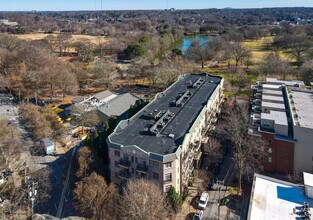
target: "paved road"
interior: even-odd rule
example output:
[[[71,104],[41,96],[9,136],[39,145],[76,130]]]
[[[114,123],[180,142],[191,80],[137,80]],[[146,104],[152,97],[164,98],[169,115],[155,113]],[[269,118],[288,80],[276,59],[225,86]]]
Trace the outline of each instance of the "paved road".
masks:
[[[64,202],[66,202],[69,194],[70,186],[69,188],[70,184],[71,176],[73,171],[72,170],[73,159],[76,158],[76,154],[78,146],[75,146],[72,151],[71,157],[67,172],[66,178],[62,192],[58,208],[56,216],[58,218],[62,218],[62,215],[64,206]]]
[[[232,154],[231,152],[224,158],[224,163],[221,168],[222,168],[220,174],[216,176],[221,183],[219,184],[214,184],[213,189],[214,190],[209,191],[210,201],[209,205],[208,206],[204,212],[204,217],[203,219],[213,220],[218,219],[225,219],[227,214],[226,212],[225,214],[225,206],[223,209],[218,206],[220,200],[221,202],[223,198],[224,198],[227,191],[227,187],[231,181],[232,183],[235,166],[235,164],[232,158]]]

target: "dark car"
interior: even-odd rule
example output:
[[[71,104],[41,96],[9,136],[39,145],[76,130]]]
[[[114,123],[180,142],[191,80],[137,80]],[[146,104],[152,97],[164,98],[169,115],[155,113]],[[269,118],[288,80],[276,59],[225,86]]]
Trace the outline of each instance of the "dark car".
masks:
[[[207,187],[208,190],[211,190],[214,184],[216,183],[217,179],[218,178],[213,177],[211,179],[210,177]]]

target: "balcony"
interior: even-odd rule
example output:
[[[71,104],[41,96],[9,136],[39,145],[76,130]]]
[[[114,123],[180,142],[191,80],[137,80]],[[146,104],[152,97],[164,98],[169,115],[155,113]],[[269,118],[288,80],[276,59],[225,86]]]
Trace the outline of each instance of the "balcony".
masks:
[[[144,173],[148,173],[148,169],[149,170],[147,165],[139,164],[137,166],[137,172]]]
[[[122,180],[127,180],[131,178],[131,175],[129,171],[126,171],[124,170],[119,173],[119,178],[124,179]]]
[[[119,162],[119,166],[123,168],[129,168],[131,164],[132,163],[128,160],[121,159]]]
[[[165,179],[164,182],[164,184],[172,183],[172,179]]]

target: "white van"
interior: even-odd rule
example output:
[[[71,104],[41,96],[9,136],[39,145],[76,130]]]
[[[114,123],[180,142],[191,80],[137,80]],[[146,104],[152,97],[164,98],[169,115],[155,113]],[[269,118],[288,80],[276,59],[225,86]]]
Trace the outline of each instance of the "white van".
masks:
[[[200,198],[198,205],[199,209],[205,209],[207,205],[209,198],[209,194],[207,192],[203,192]]]

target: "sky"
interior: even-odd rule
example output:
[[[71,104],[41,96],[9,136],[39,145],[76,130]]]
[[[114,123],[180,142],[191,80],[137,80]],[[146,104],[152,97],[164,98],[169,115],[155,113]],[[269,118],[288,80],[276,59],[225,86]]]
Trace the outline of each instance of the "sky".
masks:
[[[163,9],[167,8],[186,9],[222,8],[228,7],[237,8],[252,8],[275,7],[313,7],[313,0],[102,0],[102,10],[124,10],[147,9]],[[101,10],[101,0],[0,0],[0,11],[29,11],[33,10],[42,11],[54,11],[87,10]]]

